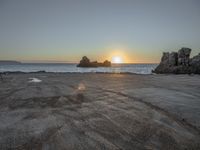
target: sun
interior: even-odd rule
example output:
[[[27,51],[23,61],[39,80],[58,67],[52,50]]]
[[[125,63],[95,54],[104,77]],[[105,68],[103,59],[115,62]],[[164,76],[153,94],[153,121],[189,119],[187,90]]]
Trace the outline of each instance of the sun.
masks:
[[[121,57],[119,56],[113,56],[112,59],[112,63],[114,63],[118,64],[123,62]]]

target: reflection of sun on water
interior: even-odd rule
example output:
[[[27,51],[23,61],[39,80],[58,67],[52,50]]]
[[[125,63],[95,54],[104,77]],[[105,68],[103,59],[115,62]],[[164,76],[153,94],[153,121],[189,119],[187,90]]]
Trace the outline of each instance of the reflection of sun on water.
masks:
[[[122,58],[119,56],[116,56],[112,57],[112,63],[114,63],[118,64],[123,62]]]

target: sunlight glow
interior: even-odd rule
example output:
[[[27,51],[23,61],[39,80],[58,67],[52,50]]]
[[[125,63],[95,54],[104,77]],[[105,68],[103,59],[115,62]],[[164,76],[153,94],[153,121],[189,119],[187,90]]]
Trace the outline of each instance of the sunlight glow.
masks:
[[[123,62],[121,57],[119,56],[116,56],[112,57],[112,63],[117,63],[118,64]]]

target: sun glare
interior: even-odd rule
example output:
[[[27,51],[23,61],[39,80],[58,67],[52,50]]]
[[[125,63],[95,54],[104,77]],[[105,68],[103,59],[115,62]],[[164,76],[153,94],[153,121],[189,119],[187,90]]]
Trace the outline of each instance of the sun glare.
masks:
[[[114,63],[118,64],[123,62],[121,57],[117,56],[113,56],[115,57],[112,57],[112,63]]]

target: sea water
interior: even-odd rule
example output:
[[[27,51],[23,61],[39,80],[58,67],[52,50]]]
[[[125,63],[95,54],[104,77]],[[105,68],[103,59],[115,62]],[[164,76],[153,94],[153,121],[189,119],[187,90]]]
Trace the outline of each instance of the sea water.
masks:
[[[127,73],[146,74],[151,74],[153,69],[158,65],[156,64],[112,64],[112,66],[110,67],[106,67],[88,68],[80,68],[75,66],[78,64],[69,64],[61,63],[63,64],[53,63],[23,63],[19,64],[0,64],[0,72],[14,72],[18,71],[25,72],[35,72],[39,71],[54,72],[60,72],[79,73],[85,73],[89,72],[100,73]]]

